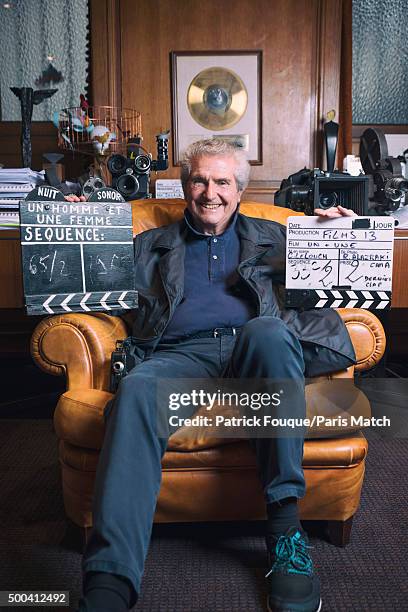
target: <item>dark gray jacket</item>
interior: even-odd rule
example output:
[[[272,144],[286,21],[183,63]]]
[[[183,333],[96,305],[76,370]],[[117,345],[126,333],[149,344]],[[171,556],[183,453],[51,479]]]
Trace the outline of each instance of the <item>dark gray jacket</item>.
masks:
[[[315,309],[302,311],[284,308],[286,228],[276,222],[252,218],[239,214],[236,222],[241,245],[240,262],[237,271],[243,282],[254,296],[258,316],[274,316],[282,318],[303,344],[307,358],[306,375],[311,376],[348,367],[355,362],[354,350],[347,331],[339,315],[332,309]],[[144,232],[135,238],[135,286],[139,293],[139,306],[132,314],[132,341],[134,354],[137,361],[142,360],[154,350],[177,306],[183,298],[185,242],[187,227],[184,219],[176,223]]]

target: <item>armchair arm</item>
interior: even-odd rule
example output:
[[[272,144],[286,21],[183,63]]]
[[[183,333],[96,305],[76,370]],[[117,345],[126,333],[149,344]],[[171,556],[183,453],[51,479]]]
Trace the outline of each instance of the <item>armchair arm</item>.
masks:
[[[378,318],[370,311],[357,308],[341,308],[336,310],[343,320],[347,328],[355,350],[357,362],[355,366],[356,371],[368,370],[377,364],[384,354],[386,345],[386,339],[384,329]]]
[[[110,368],[110,356],[115,347],[116,340],[125,338],[129,333],[126,324],[121,318],[101,313],[86,314],[76,313],[68,313],[50,317],[41,321],[34,331],[31,341],[31,353],[38,366],[48,373],[55,375],[67,375],[67,389],[84,388],[105,390],[109,389]],[[385,351],[386,342],[383,326],[374,314],[366,310],[349,308],[337,310],[346,325],[355,349],[357,360],[355,368],[358,371],[369,369],[378,363]]]
[[[115,347],[116,340],[123,339],[128,336],[128,330],[126,324],[120,317],[112,316],[102,313],[85,314],[79,313],[68,313],[49,317],[41,321],[34,331],[31,340],[31,353],[37,365],[48,373],[55,375],[67,375],[67,389],[84,388],[105,390],[109,389],[110,367],[110,356]]]

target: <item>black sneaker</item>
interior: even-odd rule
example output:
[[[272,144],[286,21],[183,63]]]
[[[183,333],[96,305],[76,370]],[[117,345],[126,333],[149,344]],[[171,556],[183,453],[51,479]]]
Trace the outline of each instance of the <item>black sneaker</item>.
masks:
[[[321,608],[320,585],[318,576],[314,574],[312,560],[308,552],[310,548],[306,534],[297,528],[290,528],[286,533],[276,539],[275,547],[271,554],[271,570],[265,575],[268,579],[268,597],[267,604],[269,612],[319,612]]]

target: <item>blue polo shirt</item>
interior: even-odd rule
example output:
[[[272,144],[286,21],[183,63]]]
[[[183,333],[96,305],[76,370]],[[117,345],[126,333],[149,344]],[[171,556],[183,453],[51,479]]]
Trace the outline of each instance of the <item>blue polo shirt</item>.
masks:
[[[224,233],[217,236],[211,236],[201,233],[194,227],[191,215],[186,208],[185,219],[188,230],[186,243],[184,267],[184,295],[165,331],[163,341],[169,341],[201,331],[222,327],[239,327],[255,316],[255,308],[236,270],[240,259],[240,243],[236,228],[237,212]]]

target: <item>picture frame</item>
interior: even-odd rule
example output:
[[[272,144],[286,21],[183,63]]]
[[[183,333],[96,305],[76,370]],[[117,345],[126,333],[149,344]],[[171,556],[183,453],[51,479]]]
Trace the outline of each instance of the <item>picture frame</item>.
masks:
[[[171,65],[173,160],[174,166],[179,166],[183,152],[189,144],[201,139],[219,136],[238,143],[248,152],[249,162],[253,165],[262,165],[262,50],[232,50],[228,51],[172,51],[170,55]]]

